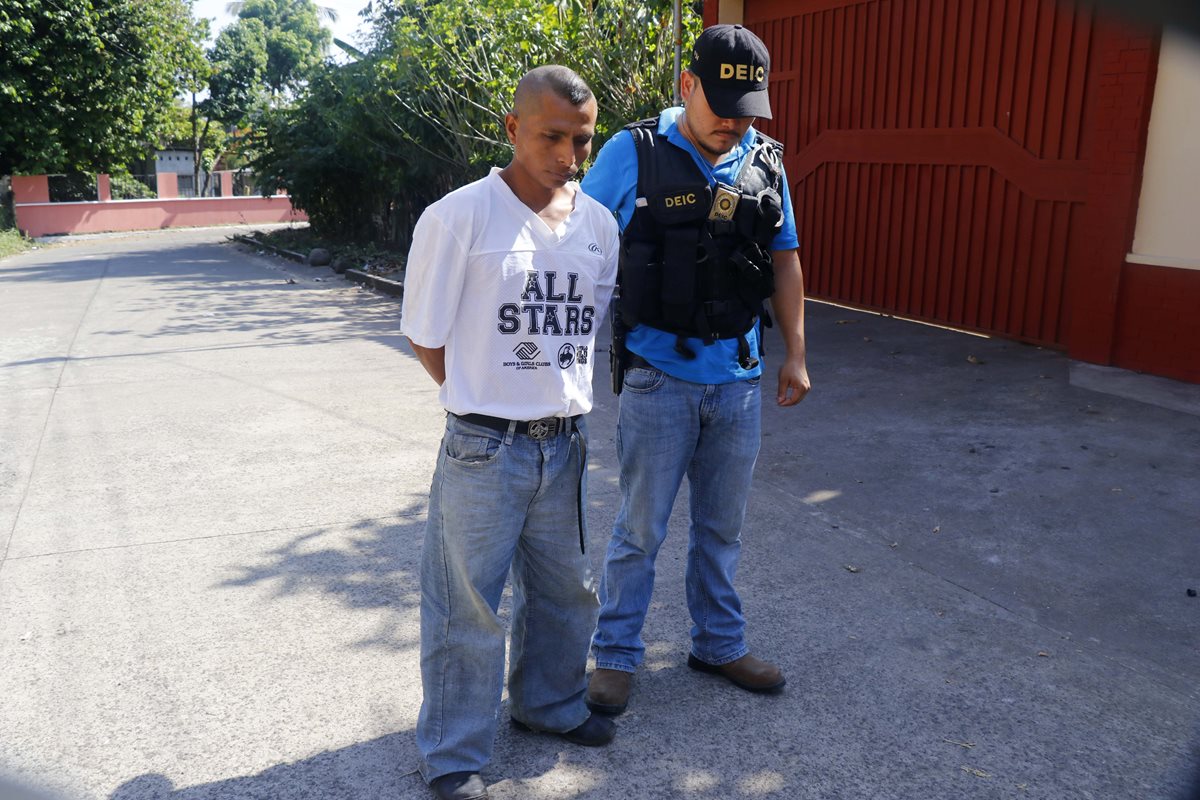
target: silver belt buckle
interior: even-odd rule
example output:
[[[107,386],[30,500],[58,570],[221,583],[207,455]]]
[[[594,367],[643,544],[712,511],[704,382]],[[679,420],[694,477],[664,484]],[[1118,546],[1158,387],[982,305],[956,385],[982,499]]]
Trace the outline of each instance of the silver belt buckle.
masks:
[[[531,421],[527,424],[527,433],[532,439],[540,441],[557,432],[558,422],[558,418],[554,417],[549,417]]]

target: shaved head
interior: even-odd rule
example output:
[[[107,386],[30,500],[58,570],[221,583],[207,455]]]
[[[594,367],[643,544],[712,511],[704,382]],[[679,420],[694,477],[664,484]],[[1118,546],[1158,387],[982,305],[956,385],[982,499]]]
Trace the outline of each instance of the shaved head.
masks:
[[[545,93],[551,93],[567,101],[572,105],[577,107],[583,105],[593,98],[593,93],[585,81],[571,69],[560,65],[546,65],[535,68],[527,73],[519,82],[514,95],[514,113],[518,115],[525,111]]]
[[[505,115],[505,132],[514,149],[512,162],[499,173],[522,202],[539,211],[555,200],[565,204],[573,203],[574,189],[567,187],[590,154],[597,118],[597,102],[587,84],[573,71],[563,66],[549,65],[530,70],[519,82],[514,97],[514,110]]]

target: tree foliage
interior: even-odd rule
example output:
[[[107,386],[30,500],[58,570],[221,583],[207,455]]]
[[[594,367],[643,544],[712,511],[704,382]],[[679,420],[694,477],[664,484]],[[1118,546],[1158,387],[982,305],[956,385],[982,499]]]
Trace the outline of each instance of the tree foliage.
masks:
[[[221,31],[208,55],[211,71],[208,83],[209,95],[202,107],[207,115],[228,125],[245,125],[266,105],[268,97],[265,79],[268,64],[266,27],[261,19],[244,19],[232,24]]]
[[[262,28],[262,46],[266,56],[261,77],[273,96],[278,97],[297,92],[310,77],[320,69],[331,40],[331,33],[320,25],[322,9],[310,0],[246,0],[238,5],[238,20],[233,27],[256,25]]]
[[[427,196],[444,182],[429,161],[408,161],[394,152],[394,134],[386,119],[376,112],[379,91],[372,63],[364,62],[329,70],[312,81],[302,103],[268,115],[260,132],[262,154],[255,163],[259,187],[266,195],[286,186],[296,204],[304,208],[322,234],[331,238],[368,240],[393,237],[415,210],[418,214]],[[396,177],[402,173],[418,179],[410,192],[397,194]]]
[[[145,144],[157,138],[185,76],[196,71],[203,60],[201,45],[207,30],[191,16],[190,0],[5,0],[0,5],[0,174],[27,172],[107,171],[142,156]]]
[[[113,199],[146,199],[158,197],[156,191],[130,174],[122,172],[115,172],[110,175],[110,191]]]
[[[490,165],[506,163],[511,152],[501,125],[519,78],[531,67],[549,63],[562,63],[578,71],[593,88],[599,103],[596,147],[623,124],[654,113],[670,103],[673,92],[673,34],[671,0],[395,0],[373,3],[371,46],[365,58],[350,67],[327,66],[293,108],[275,111],[264,126],[265,146],[256,165],[264,192],[285,186],[322,235],[383,238],[405,245],[419,211],[452,188],[482,175]],[[690,44],[700,29],[700,17],[691,3],[685,4],[684,45]]]
[[[323,67],[323,59],[332,35],[319,24],[321,16],[336,19],[336,14],[308,0],[246,0],[228,5],[228,9],[238,15],[236,22],[222,30],[208,54],[211,72],[208,83],[209,95],[197,108],[206,118],[194,125],[193,135],[198,177],[201,164],[214,160],[203,157],[211,123],[215,121],[237,132],[225,141],[225,145],[234,150],[239,158],[253,157],[257,140],[255,130],[270,111],[288,106],[294,98]],[[229,150],[218,150],[216,159],[230,156]]]

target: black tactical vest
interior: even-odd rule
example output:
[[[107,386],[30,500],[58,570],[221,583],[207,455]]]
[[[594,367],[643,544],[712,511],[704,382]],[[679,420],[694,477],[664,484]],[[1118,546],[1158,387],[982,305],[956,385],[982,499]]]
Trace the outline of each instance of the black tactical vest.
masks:
[[[763,311],[763,301],[775,292],[770,244],[783,224],[781,144],[758,132],[753,149],[745,159],[734,186],[711,185],[690,154],[658,134],[658,117],[626,125],[634,139],[639,160],[635,210],[623,233],[620,268],[621,313],[628,327],[641,323],[676,334],[681,348],[683,337],[699,337],[709,344],[718,339],[739,338],[740,343]]]

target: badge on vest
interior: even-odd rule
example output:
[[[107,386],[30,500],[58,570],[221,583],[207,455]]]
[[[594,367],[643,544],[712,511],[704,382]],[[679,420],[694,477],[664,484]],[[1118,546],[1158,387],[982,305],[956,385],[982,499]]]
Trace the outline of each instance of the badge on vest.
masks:
[[[713,201],[708,216],[708,220],[729,222],[733,220],[741,195],[736,189],[723,183],[718,183]]]

